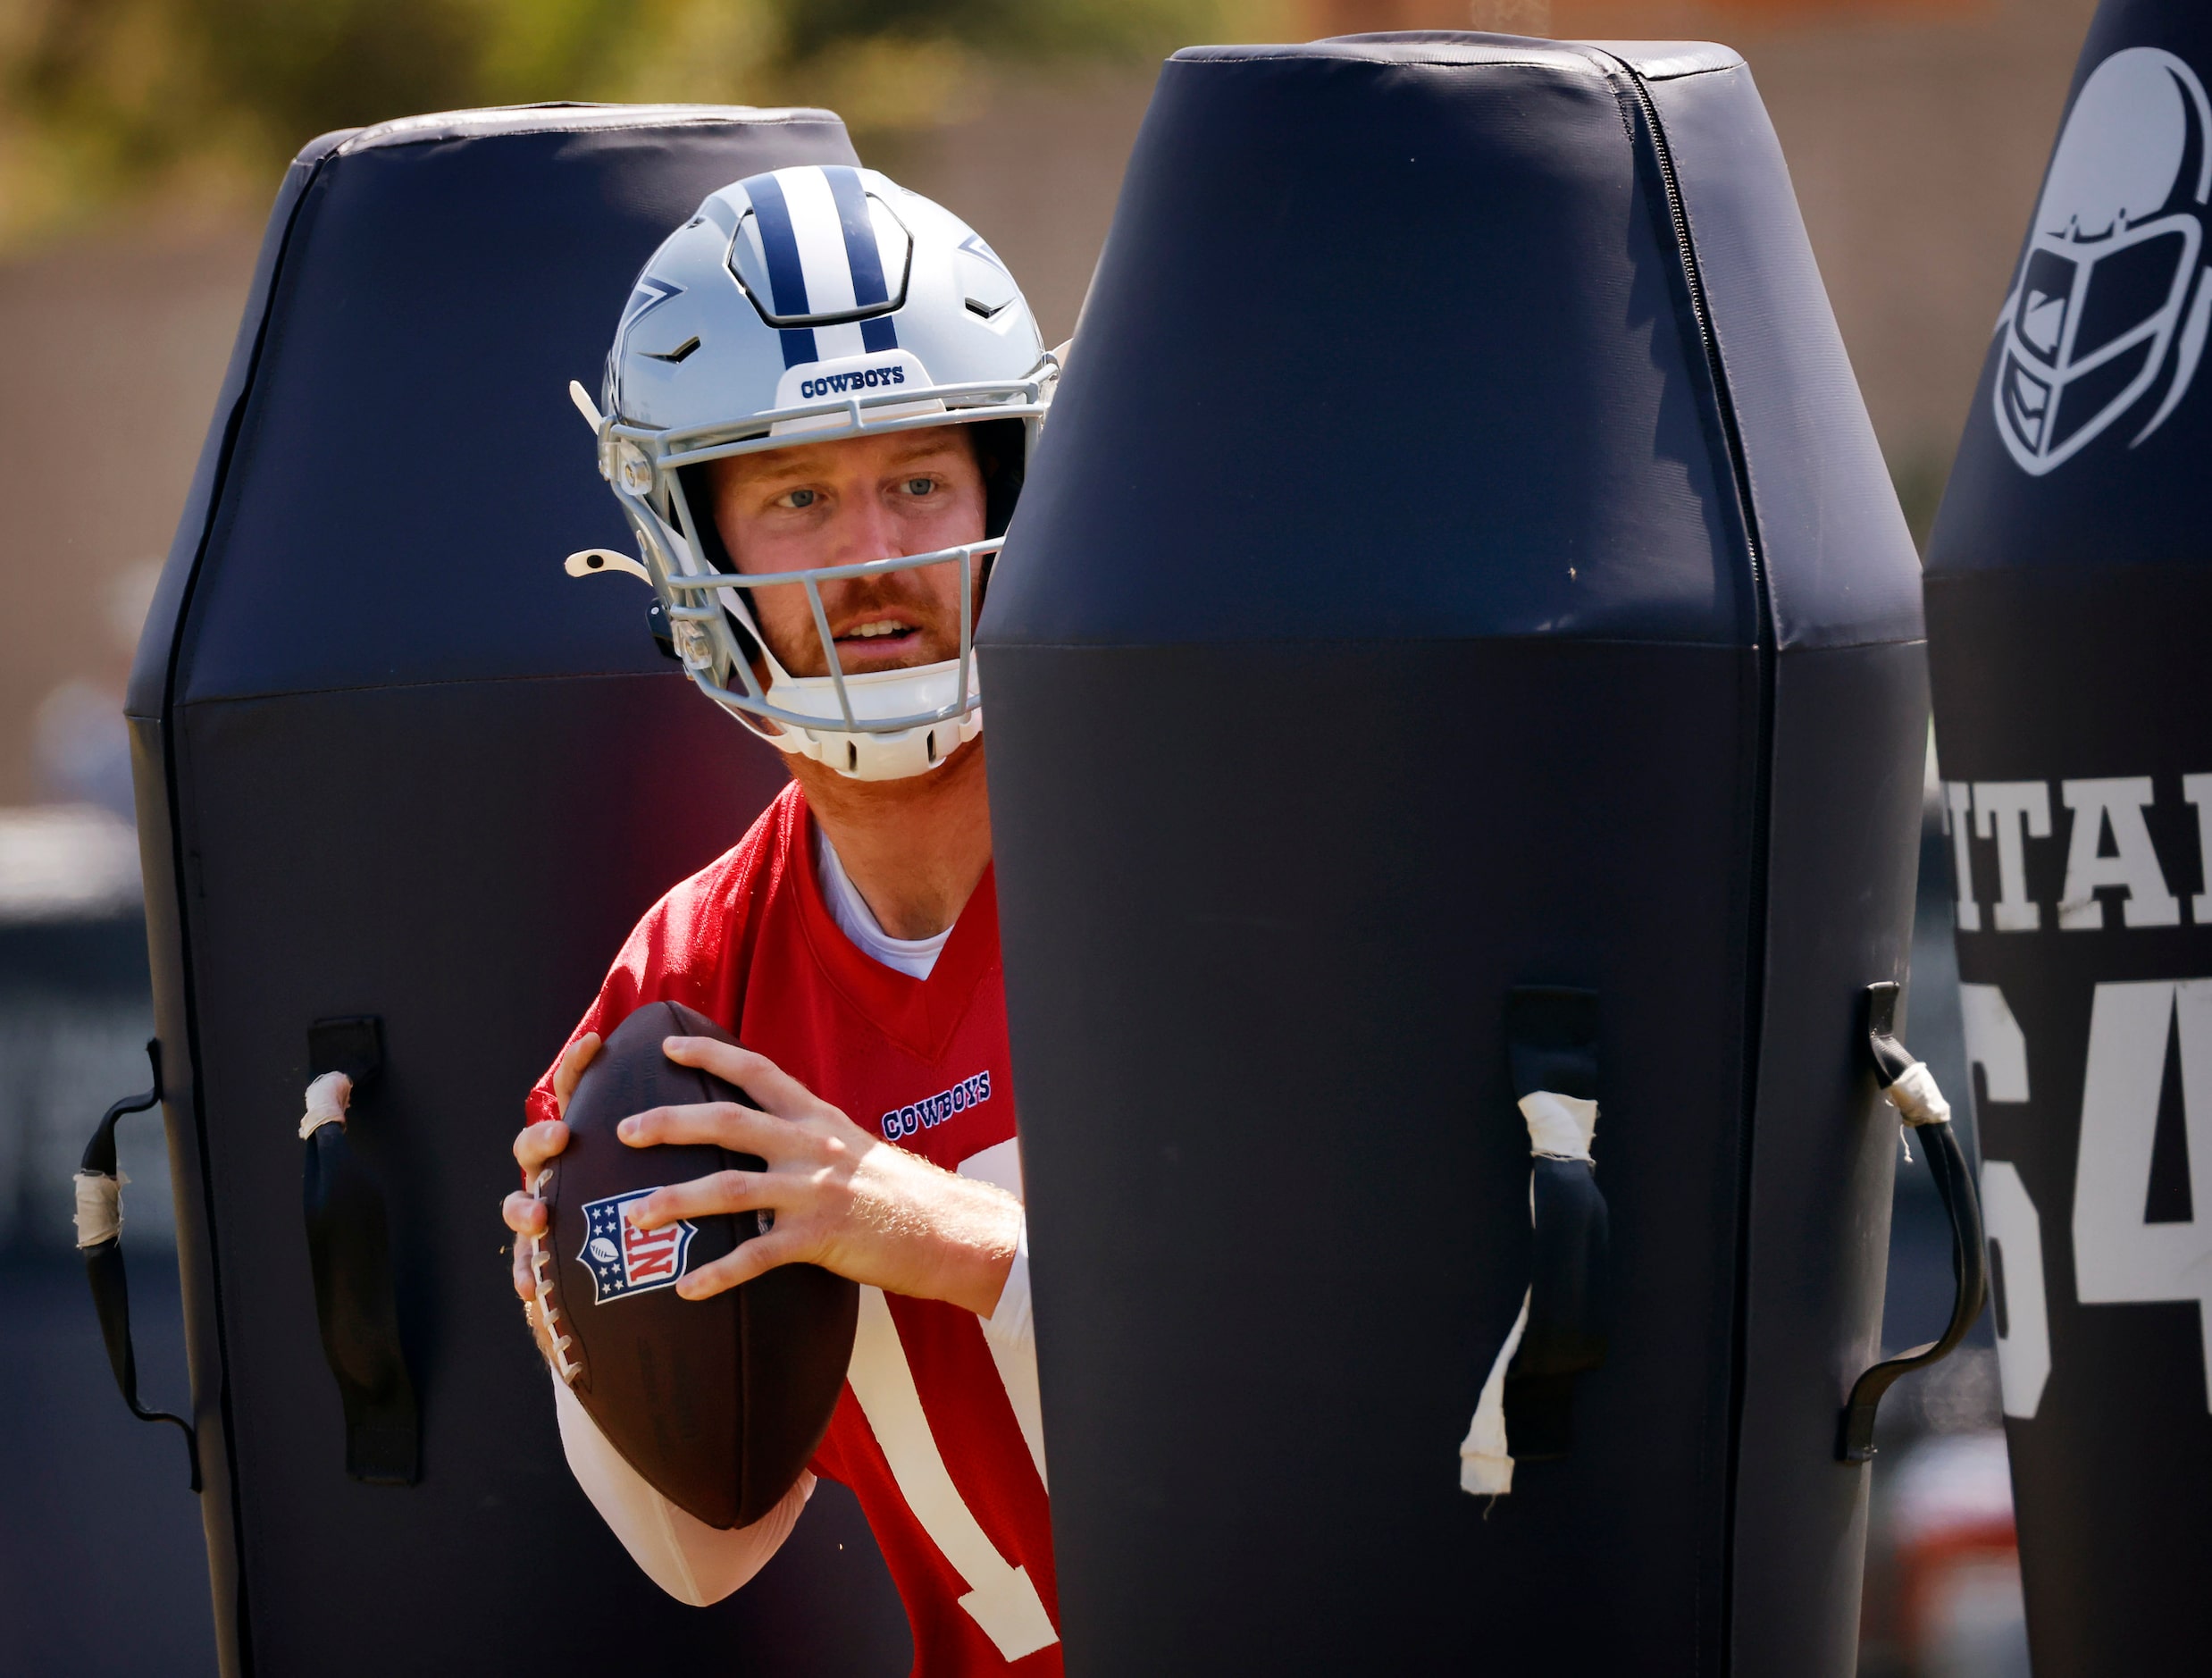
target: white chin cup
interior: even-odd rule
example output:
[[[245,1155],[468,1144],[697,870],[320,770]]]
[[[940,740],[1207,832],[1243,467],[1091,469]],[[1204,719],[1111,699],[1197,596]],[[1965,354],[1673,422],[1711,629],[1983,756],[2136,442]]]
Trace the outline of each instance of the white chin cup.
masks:
[[[871,733],[845,729],[835,681],[827,676],[793,677],[775,668],[766,695],[768,703],[783,711],[825,719],[823,727],[803,727],[786,723],[766,725],[781,732],[762,733],[783,751],[817,759],[847,777],[863,781],[895,780],[922,774],[939,766],[956,748],[981,734],[983,722],[972,658],[968,681],[969,709],[963,715],[891,733]],[[957,659],[921,667],[844,675],[843,687],[856,721],[906,717],[939,710],[956,703],[959,696],[959,666]]]

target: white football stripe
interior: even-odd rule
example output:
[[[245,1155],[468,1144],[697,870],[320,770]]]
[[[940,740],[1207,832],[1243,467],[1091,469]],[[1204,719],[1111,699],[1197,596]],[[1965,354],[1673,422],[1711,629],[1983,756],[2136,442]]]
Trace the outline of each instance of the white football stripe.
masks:
[[[828,362],[859,357],[867,352],[860,324],[856,322],[812,328],[816,343],[817,362]]]
[[[856,306],[853,282],[839,214],[829,185],[817,167],[795,167],[775,171],[775,177],[783,190],[807,289],[809,314],[819,315],[849,312]],[[826,359],[834,353],[859,353],[857,333],[852,352],[834,352],[825,348],[821,358]]]
[[[848,1379],[902,1495],[917,1521],[969,1589],[959,1602],[1010,1663],[1057,1642],[1059,1639],[1025,1566],[1009,1566],[961,1498],[933,1436],[892,1317],[881,1290],[866,1285],[860,1288],[859,1321]]]
[[[996,1313],[985,1325],[985,1338],[1041,1481],[1048,1484],[1034,1331],[1030,1318],[1028,1266],[1025,1236],[1022,1252],[1018,1254]],[[1010,1138],[962,1160],[957,1170],[961,1177],[990,1182],[1024,1199],[1018,1140]]]

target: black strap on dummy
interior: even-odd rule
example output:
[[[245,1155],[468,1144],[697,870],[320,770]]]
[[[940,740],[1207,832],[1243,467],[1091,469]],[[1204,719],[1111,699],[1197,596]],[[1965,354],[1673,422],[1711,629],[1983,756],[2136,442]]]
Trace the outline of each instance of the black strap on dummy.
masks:
[[[1853,1463],[1868,1461],[1875,1454],[1874,1428],[1880,1398],[1898,1378],[1946,1358],[1962,1340],[1982,1308],[1986,1289],[1986,1249],[1978,1197],[1967,1162],[1948,1119],[1916,1122],[1906,1117],[1918,1138],[1952,1228],[1956,1296],[1950,1321],[1940,1339],[1871,1367],[1854,1384],[1841,1421],[1839,1459]],[[1899,986],[1887,982],[1869,986],[1866,994],[1866,1045],[1878,1083],[1885,1092],[1918,1063],[1893,1033]]]
[[[409,1485],[419,1474],[419,1417],[415,1393],[406,1367],[398,1331],[385,1199],[381,1185],[353,1147],[345,1119],[315,1127],[305,1142],[304,1206],[318,1321],[325,1357],[340,1389],[346,1425],[346,1467],[349,1477],[372,1484]],[[375,1017],[318,1019],[308,1031],[312,1075],[346,1072],[356,1098],[381,1070],[381,1021]]]
[[[1607,1347],[1608,1212],[1589,1162],[1538,1156],[1532,1158],[1532,1271],[1527,1325],[1504,1380],[1504,1404],[1509,1447],[1515,1461],[1547,1460],[1567,1456],[1572,1443],[1571,1406],[1574,1376],[1601,1366]],[[1504,1029],[1516,1100],[1540,1091],[1595,1102],[1597,1095],[1597,999],[1594,991],[1525,986],[1507,993]]]
[[[81,1247],[88,1277],[110,1363],[121,1393],[131,1413],[142,1421],[171,1423],[181,1430],[187,1446],[191,1490],[198,1494],[203,1485],[195,1430],[185,1419],[174,1414],[147,1408],[138,1397],[130,1323],[128,1284],[118,1222],[116,1232]],[[115,1129],[119,1118],[156,1107],[163,1095],[159,1040],[150,1040],[147,1045],[152,1076],[151,1087],[141,1095],[117,1102],[105,1112],[81,1159],[80,1172],[88,1176],[119,1181]]]

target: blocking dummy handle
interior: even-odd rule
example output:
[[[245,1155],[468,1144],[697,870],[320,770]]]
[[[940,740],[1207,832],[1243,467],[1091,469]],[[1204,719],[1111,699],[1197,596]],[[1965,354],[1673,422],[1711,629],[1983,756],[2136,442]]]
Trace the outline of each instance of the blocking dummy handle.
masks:
[[[1928,1164],[1952,1228],[1956,1296],[1951,1318],[1940,1338],[1869,1368],[1855,1383],[1842,1417],[1838,1456],[1844,1462],[1864,1462],[1874,1456],[1874,1424],[1881,1397],[1898,1379],[1947,1357],[1961,1341],[1982,1309],[1986,1291],[1986,1262],[1982,1222],[1972,1175],[1949,1121],[1950,1109],[1925,1065],[1915,1059],[1893,1034],[1899,986],[1887,981],[1866,987],[1866,1045],[1872,1066],[1885,1097],[1898,1110],[1904,1124],[1918,1132]]]
[[[127,1276],[120,1244],[121,1179],[117,1163],[115,1127],[121,1117],[155,1108],[163,1097],[159,1040],[146,1045],[152,1070],[152,1083],[145,1094],[119,1101],[106,1111],[86,1150],[75,1179],[78,1238],[113,1372],[130,1411],[140,1420],[174,1424],[182,1433],[187,1445],[191,1489],[196,1494],[203,1489],[196,1430],[183,1417],[144,1406],[138,1396],[130,1322]]]
[[[1477,1496],[1511,1492],[1517,1462],[1563,1458],[1572,1447],[1572,1400],[1576,1379],[1602,1366],[1607,1348],[1608,1212],[1596,1179],[1592,1152],[1597,1115],[1597,996],[1592,991],[1558,986],[1517,986],[1507,993],[1504,1034],[1518,1113],[1532,1154],[1529,1203],[1532,1229],[1529,1280],[1519,1316],[1496,1355],[1461,1449],[1461,1489]]]
[[[1571,1109],[1586,1106],[1594,1118],[1597,1092],[1597,995],[1589,990],[1524,986],[1509,992],[1506,1007],[1508,1057],[1519,1104],[1531,1126],[1533,1247],[1527,1325],[1504,1380],[1504,1404],[1508,1439],[1516,1460],[1546,1460],[1567,1456],[1571,1445],[1571,1401],[1575,1377],[1601,1367],[1607,1349],[1608,1212],[1596,1181],[1588,1138],[1572,1131]]]
[[[303,1200],[319,1330],[327,1362],[339,1388],[346,1425],[346,1469],[350,1477],[371,1484],[409,1485],[418,1479],[420,1428],[416,1397],[402,1350],[394,1292],[386,1202],[382,1186],[352,1144],[346,1118],[350,1099],[373,1081],[381,1070],[381,1021],[373,1016],[317,1020],[309,1031],[310,1066],[314,1075],[299,1132],[305,1144]]]

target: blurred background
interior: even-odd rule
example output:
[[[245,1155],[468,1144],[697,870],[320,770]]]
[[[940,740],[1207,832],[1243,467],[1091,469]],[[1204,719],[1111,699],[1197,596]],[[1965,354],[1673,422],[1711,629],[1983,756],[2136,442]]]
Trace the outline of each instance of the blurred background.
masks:
[[[556,99],[827,104],[845,116],[866,160],[957,209],[1010,261],[1053,342],[1071,330],[1160,55],[1186,42],[1300,39],[1367,29],[1475,28],[1568,38],[1718,38],[1747,54],[1780,135],[1819,261],[1908,517],[1924,537],[2049,150],[2091,0],[0,0],[0,355],[11,370],[0,414],[0,1674],[194,1674],[214,1671],[204,1557],[177,1436],[130,1422],[108,1373],[70,1232],[70,1173],[102,1109],[144,1087],[151,1019],[121,702],[124,676],[236,328],[265,207],[285,159],[317,132],[438,108]],[[2027,1671],[1994,1362],[1986,1322],[1967,1351],[1889,1399],[1876,1483],[1862,1670],[1870,1678],[2012,1678]],[[184,1383],[165,1150],[151,1120],[121,1127],[142,1387],[152,1403],[182,1408]],[[1884,1339],[1893,1349],[1934,1336],[1948,1306],[1948,1238],[1922,1167],[1901,1169]],[[1956,1097],[1969,1088],[1959,1044],[1946,857],[1924,844],[1909,1037]]]

